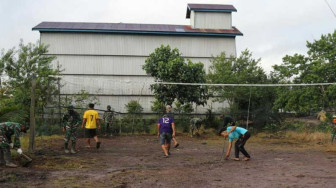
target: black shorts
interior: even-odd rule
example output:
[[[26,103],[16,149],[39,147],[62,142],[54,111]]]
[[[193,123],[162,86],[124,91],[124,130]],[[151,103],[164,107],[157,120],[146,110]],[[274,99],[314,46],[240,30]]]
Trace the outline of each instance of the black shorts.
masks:
[[[97,136],[96,131],[96,129],[85,129],[85,137],[88,138],[93,138],[93,137]]]

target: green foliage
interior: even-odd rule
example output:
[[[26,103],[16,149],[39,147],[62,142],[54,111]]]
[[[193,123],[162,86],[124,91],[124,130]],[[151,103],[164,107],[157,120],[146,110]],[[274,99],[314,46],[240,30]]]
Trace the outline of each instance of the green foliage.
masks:
[[[181,103],[177,101],[176,103],[175,101],[175,106],[176,106],[174,110],[176,113],[181,114],[185,114],[192,113],[194,110],[192,106],[192,104],[188,103],[184,104],[181,104]]]
[[[221,128],[222,128],[223,124],[223,120],[215,116],[215,114],[213,112],[212,108],[208,108],[210,109],[207,109],[206,116],[202,124],[204,124],[204,127],[208,129],[209,128],[211,128],[217,130]]]
[[[0,99],[1,101],[1,113],[2,119],[6,119],[8,121],[14,121],[22,123],[29,122],[30,96],[33,76],[36,80],[36,109],[41,111],[50,99],[51,95],[55,94],[57,80],[47,76],[52,75],[59,75],[60,71],[52,69],[51,65],[53,60],[55,60],[55,56],[42,55],[47,53],[47,46],[38,43],[34,44],[30,43],[26,45],[21,41],[17,50],[14,48],[2,53],[0,60],[1,76],[6,76],[6,81],[1,83],[1,87],[6,90],[6,96],[2,95]]]
[[[164,103],[157,100],[155,100],[150,103],[154,104],[151,106],[151,110],[161,116],[163,114],[166,112],[166,107]]]
[[[157,47],[154,52],[150,54],[148,58],[147,58],[143,67],[147,74],[152,76],[157,81],[169,82],[188,83],[205,83],[205,71],[202,63],[194,63],[189,60],[185,61],[185,60],[181,55],[178,49],[171,49],[169,45],[165,46],[161,45],[158,49]],[[175,99],[181,103],[195,103],[198,105],[205,105],[208,98],[207,93],[207,88],[200,86],[193,86],[171,85],[153,84],[155,85],[151,85],[151,89],[154,93],[156,99],[162,103],[171,105]]]
[[[88,108],[88,104],[91,103],[96,104],[94,105],[99,105],[100,103],[99,99],[95,96],[91,95],[87,92],[84,90],[82,90],[74,95],[72,95],[66,96],[61,99],[61,106],[67,107],[67,106],[71,104],[72,105],[76,108],[82,109],[80,110],[76,110],[77,112],[82,113]],[[63,110],[66,111],[65,107]]]
[[[211,64],[208,76],[208,82],[215,84],[266,84],[276,82],[271,79],[269,79],[261,67],[259,65],[260,59],[256,60],[252,58],[252,53],[245,49],[238,58],[233,56],[227,57],[225,53],[221,53],[219,56],[215,57],[211,60]],[[265,118],[256,125],[262,126],[269,120],[268,118],[273,111],[271,110],[275,95],[273,88],[249,87],[215,87],[211,89],[212,96],[217,96],[219,101],[227,101],[229,104],[230,114],[234,114],[236,119],[246,119],[248,109],[250,109],[250,113],[254,114]],[[249,102],[250,97],[251,98],[250,105]]]
[[[292,56],[287,55],[283,59],[283,64],[273,66],[275,72],[272,72],[272,76],[284,83],[336,83],[336,30],[334,33],[326,35],[322,35],[320,39],[313,42],[307,42],[307,46],[308,50],[307,55],[295,54]],[[308,114],[313,111],[318,111],[322,109],[331,108],[336,109],[336,85],[331,85],[329,86],[301,87],[285,88],[279,88],[277,91],[277,97],[274,108],[277,109],[282,109],[286,111],[293,111],[300,114]]]
[[[141,123],[142,117],[141,111],[142,112],[143,112],[143,108],[138,101],[132,100],[127,104],[125,105],[126,111],[127,109],[128,115],[126,117],[126,121],[129,121],[132,125],[132,134],[134,133],[135,129],[135,127],[138,127],[142,125]]]

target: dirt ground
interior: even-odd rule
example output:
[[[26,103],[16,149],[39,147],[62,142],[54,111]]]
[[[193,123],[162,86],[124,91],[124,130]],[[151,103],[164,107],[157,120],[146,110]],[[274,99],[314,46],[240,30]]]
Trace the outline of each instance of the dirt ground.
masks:
[[[84,147],[84,139],[79,139],[79,153],[72,155],[63,153],[63,141],[60,137],[41,142],[35,154],[30,156],[35,160],[27,167],[21,167],[14,169],[0,167],[0,187],[131,187],[264,187],[336,187],[336,152],[325,152],[325,146],[312,143],[300,144],[285,139],[255,138],[251,137],[245,147],[252,157],[250,161],[220,160],[224,141],[220,137],[203,135],[197,138],[190,138],[179,134],[177,138],[181,145],[177,148],[172,148],[170,158],[164,158],[158,140],[157,136],[124,136],[109,138],[101,138],[102,144],[100,150]],[[23,159],[17,158],[16,163],[25,164]],[[227,149],[227,140],[225,146]],[[232,158],[234,150],[231,154]]]

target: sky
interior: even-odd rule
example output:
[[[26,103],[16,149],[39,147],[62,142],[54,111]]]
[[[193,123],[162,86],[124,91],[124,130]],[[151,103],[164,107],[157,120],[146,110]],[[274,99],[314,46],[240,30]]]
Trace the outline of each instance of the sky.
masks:
[[[185,25],[190,25],[190,20],[186,18],[187,3],[220,4],[229,4],[234,6],[238,11],[232,13],[232,25],[236,27],[245,35],[236,37],[237,54],[246,49],[251,51],[255,59],[261,59],[260,66],[267,72],[271,72],[273,65],[282,63],[282,58],[286,55],[292,55],[296,53],[305,54],[307,50],[306,43],[308,41],[312,42],[319,39],[323,33],[323,35],[334,32],[336,28],[336,17],[327,5],[327,1],[334,12],[336,12],[336,0],[331,0],[220,0],[0,0],[0,49],[8,50],[9,48],[17,47],[21,38],[25,43],[32,42],[36,42],[39,38],[39,31],[32,31],[32,28],[43,21],[76,22],[131,23],[170,24]]]

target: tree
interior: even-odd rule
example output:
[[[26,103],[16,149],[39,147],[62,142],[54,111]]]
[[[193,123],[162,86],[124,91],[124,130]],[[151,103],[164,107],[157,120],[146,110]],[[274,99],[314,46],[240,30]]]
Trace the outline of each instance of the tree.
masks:
[[[96,105],[99,105],[100,103],[99,99],[94,95],[90,95],[89,93],[84,90],[82,90],[73,95],[67,96],[62,98],[61,101],[61,105],[64,106],[72,105],[76,108],[80,108],[79,112],[82,113],[86,110],[89,103],[92,103]],[[99,93],[99,91],[96,92]]]
[[[15,121],[21,123],[25,123],[29,122],[30,96],[33,76],[36,78],[36,105],[37,109],[42,109],[46,105],[50,98],[50,96],[56,92],[56,79],[48,77],[50,75],[59,75],[60,71],[52,69],[52,62],[56,57],[45,55],[47,52],[47,46],[38,43],[34,44],[30,43],[26,45],[21,41],[17,50],[15,48],[11,49],[6,52],[2,52],[0,62],[3,68],[3,74],[6,78],[2,83],[2,88],[6,90],[6,95],[11,97],[4,97],[6,100],[2,100],[2,104],[8,108],[8,111],[4,111],[2,115],[8,117],[7,121]],[[5,114],[14,114],[17,116],[11,117]],[[0,109],[4,109],[2,105]]]
[[[154,77],[155,81],[162,82],[194,83],[205,83],[206,80],[204,67],[202,63],[194,63],[189,60],[185,61],[185,60],[181,55],[178,49],[171,49],[169,45],[166,46],[162,45],[158,48],[156,48],[154,52],[150,54],[148,58],[147,58],[143,67],[147,74]],[[154,93],[156,99],[160,102],[170,105],[176,100],[183,104],[186,103],[195,103],[198,105],[205,105],[208,98],[207,93],[207,88],[200,86],[169,85],[155,84],[151,85],[151,89]]]
[[[308,50],[307,55],[295,54],[293,56],[287,55],[283,58],[283,64],[273,66],[274,70],[271,74],[283,83],[336,83],[336,29],[333,34],[322,35],[320,39],[313,42],[307,42],[307,46]],[[277,98],[275,102],[275,109],[283,109],[286,111],[294,111],[303,114],[307,114],[313,111],[329,108],[333,108],[336,112],[336,85],[332,85],[328,86],[317,86],[303,87],[281,88],[277,89]]]
[[[211,60],[211,65],[209,69],[208,82],[214,84],[264,84],[272,82],[267,76],[264,71],[259,65],[260,59],[256,60],[252,58],[252,53],[247,50],[241,52],[240,57],[227,56],[224,52]],[[270,88],[251,87],[213,87],[211,90],[211,95],[218,98],[221,101],[227,101],[229,104],[231,113],[236,116],[237,119],[246,117],[249,108],[250,112],[254,113],[256,117],[261,118],[259,126],[265,123],[269,113],[271,113],[270,109],[272,109],[272,103],[274,99],[274,96]]]
[[[152,102],[153,106],[152,104],[151,109],[151,110],[161,116],[162,114],[166,113],[166,107],[164,103],[157,100],[153,101]]]
[[[139,122],[139,120],[140,120],[142,116],[141,117],[141,112],[143,112],[143,108],[139,102],[134,100],[131,100],[127,105],[126,103],[125,107],[128,113],[128,118],[132,120],[132,135],[134,132],[135,121]]]

